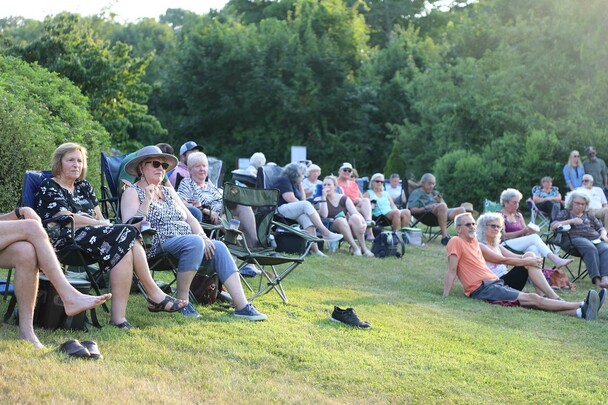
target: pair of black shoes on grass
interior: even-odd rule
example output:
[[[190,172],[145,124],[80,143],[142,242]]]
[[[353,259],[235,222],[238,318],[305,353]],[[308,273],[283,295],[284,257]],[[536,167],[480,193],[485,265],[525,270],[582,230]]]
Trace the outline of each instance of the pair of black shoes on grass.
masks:
[[[371,324],[366,321],[361,321],[356,314],[353,308],[342,309],[337,306],[334,306],[334,309],[330,319],[332,321],[342,323],[348,325],[357,327],[363,329],[371,329]]]
[[[91,340],[84,341],[80,342],[71,338],[60,346],[60,351],[67,354],[72,357],[88,359],[96,360],[104,358],[100,352],[96,342]]]

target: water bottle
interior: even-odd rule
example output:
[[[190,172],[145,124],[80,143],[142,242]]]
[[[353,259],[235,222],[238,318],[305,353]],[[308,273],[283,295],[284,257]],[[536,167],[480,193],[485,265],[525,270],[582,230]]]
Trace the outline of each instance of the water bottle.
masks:
[[[331,241],[333,242],[328,242],[328,248],[329,252],[334,253],[337,251],[339,244],[339,242],[337,241]]]
[[[277,244],[275,238],[276,237],[272,234],[270,234],[268,238],[269,239],[269,243],[272,249],[276,249],[277,248]]]

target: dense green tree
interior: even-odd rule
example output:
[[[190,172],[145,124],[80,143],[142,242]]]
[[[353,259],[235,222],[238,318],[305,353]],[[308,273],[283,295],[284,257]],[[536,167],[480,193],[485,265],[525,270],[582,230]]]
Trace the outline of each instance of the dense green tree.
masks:
[[[158,136],[166,133],[156,118],[148,114],[146,104],[151,86],[141,81],[150,58],[134,58],[130,56],[131,49],[126,43],[118,42],[110,46],[109,41],[99,37],[91,27],[92,19],[84,19],[74,14],[63,13],[51,18],[47,18],[44,23],[44,32],[42,36],[24,46],[15,46],[9,51],[31,63],[35,62],[68,78],[81,88],[82,92],[89,97],[92,116],[108,130],[115,144],[120,148],[133,143],[138,143],[138,139],[147,136]]]
[[[108,134],[101,125],[93,120],[87,109],[87,101],[78,88],[67,80],[38,66],[32,66],[16,58],[0,56],[0,169],[2,173],[0,200],[0,211],[5,212],[16,207],[21,191],[24,170],[49,170],[52,153],[59,144],[70,141],[81,143],[87,147],[89,154],[89,179],[95,186],[99,186],[99,152],[110,145]]]

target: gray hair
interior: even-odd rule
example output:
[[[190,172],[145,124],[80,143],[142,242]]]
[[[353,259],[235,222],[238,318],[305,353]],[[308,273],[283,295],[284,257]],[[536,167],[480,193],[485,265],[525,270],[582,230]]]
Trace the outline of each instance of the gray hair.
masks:
[[[455,220],[455,225],[458,226],[462,225],[461,222],[462,222],[461,218],[467,216],[473,217],[471,213],[467,212],[463,213],[456,215]]]
[[[502,233],[500,232],[497,233],[495,239],[490,241],[486,240],[486,225],[493,223],[498,223],[503,229],[504,225],[504,220],[502,215],[498,213],[487,213],[482,215],[478,218],[477,227],[477,236],[479,243],[483,243],[488,245],[494,247],[498,246],[500,242],[502,237]]]
[[[291,182],[296,183],[301,176],[305,175],[306,171],[306,166],[300,163],[294,162],[286,165],[281,174],[287,176]]]
[[[250,157],[249,164],[257,169],[258,168],[265,165],[266,163],[266,159],[265,155],[261,152],[256,152]]]
[[[500,200],[502,205],[504,206],[505,202],[509,202],[513,197],[517,197],[520,201],[523,197],[523,196],[521,192],[515,189],[511,188],[507,188],[501,193]]]
[[[420,184],[422,184],[429,180],[434,179],[435,179],[435,176],[433,174],[429,173],[424,173],[426,174],[423,174],[420,180]]]
[[[400,178],[399,174],[397,173],[392,173],[389,178],[390,179],[396,178]]]
[[[194,152],[189,155],[187,161],[188,170],[192,170],[195,166],[203,162],[206,162],[208,167],[208,159],[205,153],[201,152]]]
[[[575,190],[566,194],[565,201],[565,209],[570,210],[572,209],[573,201],[575,198],[579,198],[585,200],[586,204],[585,210],[586,212],[589,208],[589,204],[591,200],[591,198],[587,191],[580,190]]]

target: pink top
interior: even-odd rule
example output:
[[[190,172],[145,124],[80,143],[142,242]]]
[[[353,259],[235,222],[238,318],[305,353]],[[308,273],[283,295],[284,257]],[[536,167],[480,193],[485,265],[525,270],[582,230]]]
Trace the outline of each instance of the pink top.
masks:
[[[525,228],[521,223],[520,221],[521,215],[521,213],[517,213],[516,217],[516,221],[508,221],[506,216],[503,213],[504,221],[504,229],[505,233],[517,232]]]

